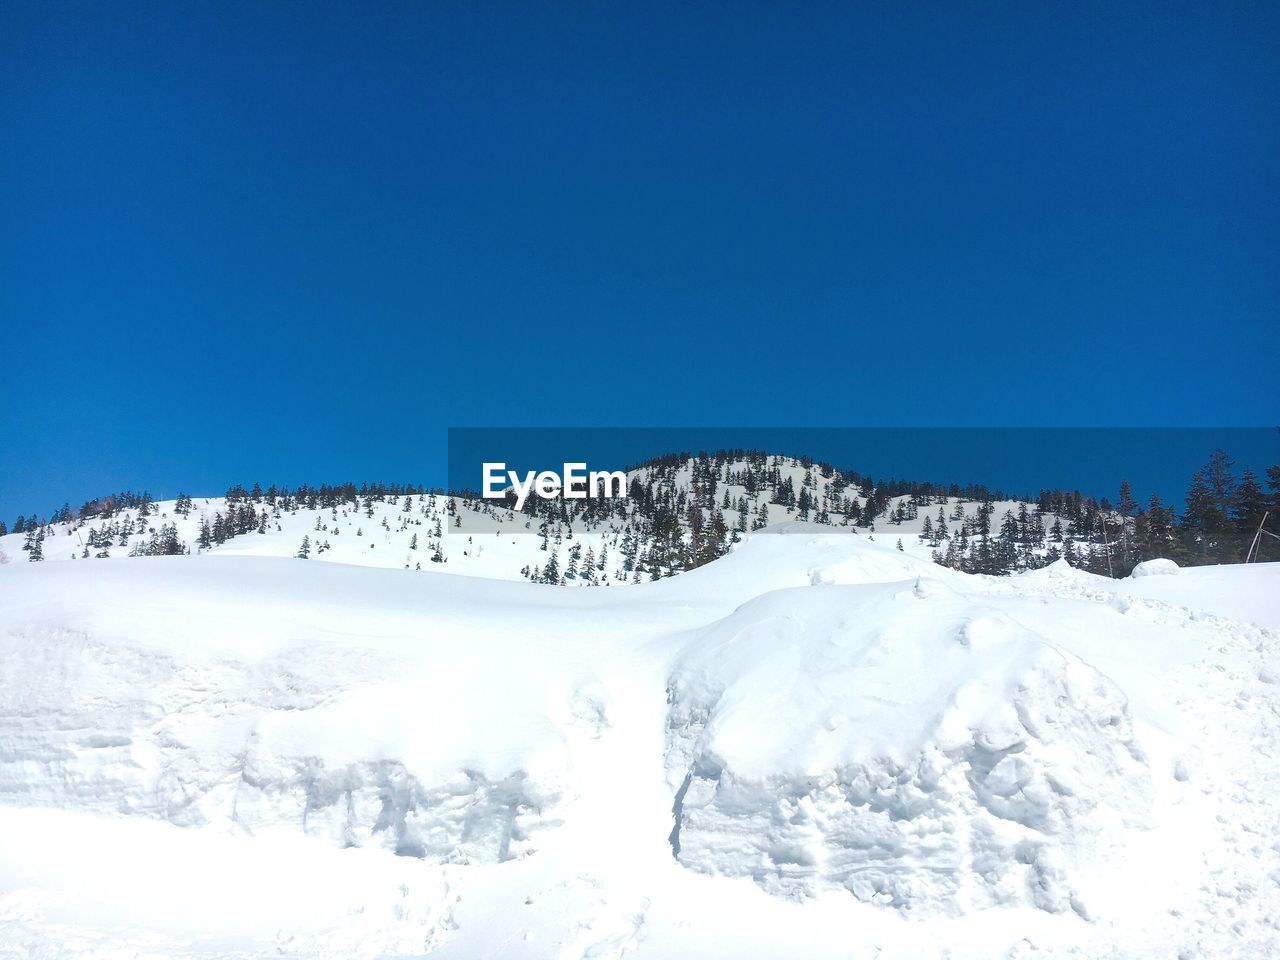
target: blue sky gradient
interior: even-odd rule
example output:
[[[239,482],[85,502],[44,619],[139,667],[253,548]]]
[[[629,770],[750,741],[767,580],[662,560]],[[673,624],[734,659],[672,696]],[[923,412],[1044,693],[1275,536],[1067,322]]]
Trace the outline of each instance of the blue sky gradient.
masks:
[[[1265,426],[1274,424],[1280,333],[1280,4],[416,4],[9,4],[0,5],[0,325],[7,362],[0,386],[0,517],[124,488],[216,494],[232,483],[379,479],[444,483],[449,425],[802,425]]]

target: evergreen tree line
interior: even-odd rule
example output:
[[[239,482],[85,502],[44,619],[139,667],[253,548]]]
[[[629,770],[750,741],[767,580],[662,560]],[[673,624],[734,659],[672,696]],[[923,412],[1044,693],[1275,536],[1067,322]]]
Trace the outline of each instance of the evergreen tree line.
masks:
[[[1217,449],[1190,481],[1180,516],[1155,493],[1140,507],[1127,480],[1121,481],[1116,502],[1082,497],[1078,491],[1042,491],[1031,511],[1023,503],[1015,516],[1007,511],[995,530],[989,503],[980,504],[972,517],[952,515],[950,531],[945,517],[927,518],[919,537],[934,546],[934,561],[967,572],[1000,575],[1043,566],[1063,558],[1073,565],[1094,573],[1116,577],[1126,577],[1139,562],[1164,557],[1185,566],[1243,562],[1253,549],[1253,560],[1280,560],[1280,465],[1269,467],[1264,487],[1249,467],[1237,476],[1229,454]],[[1051,528],[1045,530],[1045,518],[1054,517]]]
[[[1248,468],[1238,474],[1228,454],[1216,450],[1191,479],[1181,514],[1154,495],[1140,507],[1127,481],[1121,482],[1116,499],[1086,497],[1078,491],[1043,490],[1033,499],[982,486],[881,480],[803,457],[797,459],[751,450],[722,450],[709,453],[667,455],[632,468],[627,498],[527,499],[518,517],[514,500],[468,502],[470,507],[538,531],[548,560],[525,571],[530,578],[549,583],[592,578],[591,570],[603,571],[602,557],[586,557],[576,545],[560,549],[578,531],[611,531],[620,571],[633,580],[656,579],[699,566],[725,554],[745,534],[780,520],[798,520],[875,532],[877,524],[897,525],[924,517],[919,539],[932,547],[935,561],[957,569],[999,575],[1038,567],[1062,559],[1090,571],[1123,577],[1145,558],[1168,557],[1183,565],[1242,561],[1249,550],[1263,516],[1272,510],[1268,530],[1280,530],[1280,466],[1270,467],[1262,483]],[[204,549],[244,534],[265,532],[284,511],[327,509],[374,515],[373,503],[404,498],[405,524],[415,496],[433,510],[436,496],[446,497],[449,526],[462,526],[453,498],[420,485],[373,483],[264,488],[256,482],[248,489],[238,483],[226,491],[224,507],[202,522],[196,545]],[[57,522],[81,525],[90,517],[109,521],[90,529],[84,555],[129,543],[132,536],[150,531],[151,539],[132,548],[143,555],[187,552],[189,547],[146,523],[157,508],[148,493],[123,492],[89,501],[75,515],[66,503],[46,521],[18,516],[11,531],[25,534],[24,551],[39,560],[47,526]],[[423,552],[430,561],[443,562],[441,521],[437,518]],[[1263,535],[1257,557],[1280,560],[1279,543]],[[181,492],[172,509],[185,518],[194,507],[191,497]],[[1016,508],[995,516],[997,501],[1020,500]],[[298,554],[327,550],[329,541],[317,539]],[[416,533],[409,549],[419,550]]]
[[[303,485],[292,490],[286,486],[272,485],[265,490],[256,482],[248,491],[240,483],[228,488],[224,495],[228,503],[250,502],[288,510],[299,508],[335,507],[344,504],[358,505],[361,499],[379,501],[410,494],[419,495],[427,493],[443,494],[443,490],[411,484],[362,483],[358,486],[351,482],[335,485],[323,484],[318,487]],[[125,491],[87,501],[76,511],[67,502],[46,517],[18,515],[11,528],[0,520],[0,534],[21,533],[46,525],[92,519],[108,519],[126,510],[135,512],[140,517],[148,516],[155,512],[154,501],[149,492],[138,493]],[[192,497],[181,491],[176,498],[175,512],[186,517],[193,507]]]

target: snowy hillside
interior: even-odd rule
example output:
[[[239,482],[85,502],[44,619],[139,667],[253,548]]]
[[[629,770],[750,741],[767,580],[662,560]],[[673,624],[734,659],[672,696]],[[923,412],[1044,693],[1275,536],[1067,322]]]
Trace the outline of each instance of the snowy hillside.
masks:
[[[531,497],[523,513],[500,502],[400,488],[346,486],[286,491],[236,488],[223,497],[152,501],[148,498],[104,498],[74,512],[66,505],[49,523],[18,518],[24,529],[0,538],[0,556],[12,561],[110,559],[140,555],[205,554],[301,558],[377,567],[440,571],[499,579],[526,579],[554,584],[604,586],[643,582],[682,572],[721,557],[751,532],[844,532],[891,543],[916,556],[972,571],[996,573],[1045,565],[1063,554],[1081,563],[1091,558],[1088,536],[1098,523],[1075,506],[1073,518],[1062,518],[1039,503],[997,499],[983,488],[963,492],[897,482],[881,483],[794,458],[737,453],[660,459],[629,473],[630,497],[611,501],[540,501]]]
[[[927,549],[849,532],[744,535],[728,555],[684,574],[618,589],[570,590],[518,581],[542,537],[442,538],[450,562],[403,569],[407,536],[433,528],[418,498],[364,509],[280,511],[279,530],[239,535],[201,555],[3,565],[0,581],[0,957],[762,957],[1260,957],[1280,952],[1280,852],[1274,834],[1280,811],[1280,564],[1186,569],[1157,564],[1117,581],[1058,564],[1006,578],[972,576],[934,565]],[[68,560],[84,526],[46,538],[46,560]],[[330,543],[319,564],[292,558],[307,530]],[[611,531],[574,535],[615,553]]]

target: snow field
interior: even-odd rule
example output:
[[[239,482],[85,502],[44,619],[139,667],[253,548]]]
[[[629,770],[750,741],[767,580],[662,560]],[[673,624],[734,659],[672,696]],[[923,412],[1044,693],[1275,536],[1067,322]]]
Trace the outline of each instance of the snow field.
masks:
[[[234,556],[123,559],[107,564],[13,564],[0,568],[0,950],[1,957],[676,957],[1257,956],[1280,950],[1280,855],[1274,835],[1280,785],[1277,566],[1204,568],[1114,582],[1060,566],[1012,578],[967,577],[862,536],[759,534],[708,567],[633,589],[581,591],[422,572]]]

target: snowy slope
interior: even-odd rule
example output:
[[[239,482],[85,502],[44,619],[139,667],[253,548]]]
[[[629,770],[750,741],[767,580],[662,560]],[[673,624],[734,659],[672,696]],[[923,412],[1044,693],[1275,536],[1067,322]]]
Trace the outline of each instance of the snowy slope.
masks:
[[[619,501],[622,514],[605,519],[552,524],[546,539],[539,535],[540,521],[486,501],[430,494],[358,497],[329,507],[261,496],[237,501],[225,497],[195,498],[188,510],[178,510],[176,500],[157,500],[143,517],[136,506],[44,526],[41,555],[45,562],[125,558],[146,547],[158,531],[172,528],[178,547],[193,554],[294,558],[305,548],[310,560],[397,569],[427,570],[498,579],[528,579],[554,556],[562,574],[568,573],[571,554],[580,570],[564,579],[568,586],[617,586],[651,579],[649,569],[638,570],[627,559],[642,561],[653,532],[634,504]],[[967,503],[958,497],[936,497],[926,506],[916,506],[908,496],[888,497],[877,520],[852,522],[839,511],[851,501],[858,502],[861,489],[835,472],[830,476],[793,458],[766,457],[770,486],[748,490],[739,474],[747,463],[730,460],[722,464],[714,493],[704,494],[704,512],[720,511],[731,528],[796,533],[848,533],[903,546],[904,551],[925,559],[948,542],[921,538],[926,521],[944,513],[957,532]],[[654,492],[692,500],[699,489],[695,460],[687,459],[676,467],[638,467],[628,477]],[[221,542],[201,543],[201,529],[246,506],[254,512],[252,527]],[[0,561],[27,562],[29,542],[23,532],[0,536]],[[807,491],[815,506],[806,513],[773,500],[784,483],[789,491]],[[992,507],[995,525],[1006,514],[1035,506],[1015,501],[994,501]],[[1056,517],[1048,512],[1041,523],[1052,524]],[[1047,540],[1033,552],[1043,554],[1049,545]],[[676,519],[688,528],[683,508]],[[970,520],[976,505],[967,502]]]
[[[1280,808],[1279,565],[1209,568],[1112,582],[1061,565],[1011,578],[968,577],[859,534],[750,535],[729,556],[680,576],[618,590],[578,590],[420,571],[235,555],[224,545],[205,556],[122,558],[110,563],[9,563],[0,572],[0,957],[40,957],[678,957],[1263,956],[1280,950],[1280,857],[1273,834]]]

